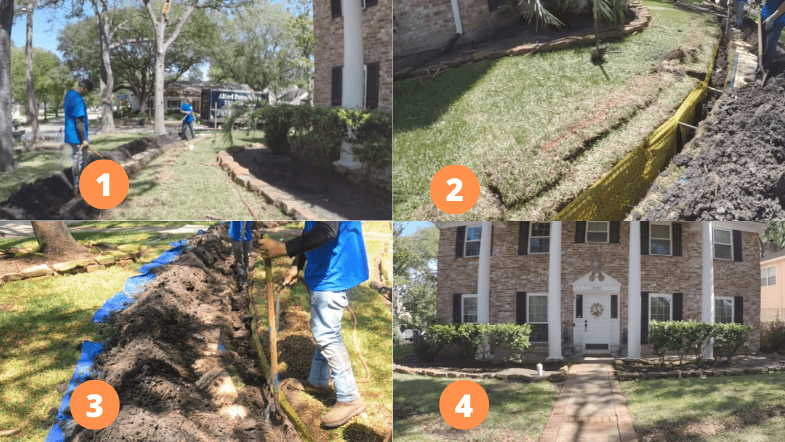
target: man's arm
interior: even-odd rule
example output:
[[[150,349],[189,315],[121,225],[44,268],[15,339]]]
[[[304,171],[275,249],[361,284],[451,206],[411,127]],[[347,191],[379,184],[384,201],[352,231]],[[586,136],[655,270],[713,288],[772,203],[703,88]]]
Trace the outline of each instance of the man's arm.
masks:
[[[302,269],[306,261],[305,252],[316,249],[329,242],[336,239],[340,225],[339,221],[331,222],[317,222],[316,226],[304,234],[285,243],[287,254],[291,257],[295,258],[292,265]]]
[[[80,144],[84,144],[87,143],[86,136],[84,117],[77,117],[75,120],[76,131]]]

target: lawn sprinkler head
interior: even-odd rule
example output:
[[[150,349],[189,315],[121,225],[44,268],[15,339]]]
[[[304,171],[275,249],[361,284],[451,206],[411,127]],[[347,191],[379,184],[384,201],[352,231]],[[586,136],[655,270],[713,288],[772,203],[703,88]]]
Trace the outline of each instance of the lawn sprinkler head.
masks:
[[[536,366],[537,370],[537,374],[540,378],[541,377],[544,375],[543,367],[542,363],[538,363]]]

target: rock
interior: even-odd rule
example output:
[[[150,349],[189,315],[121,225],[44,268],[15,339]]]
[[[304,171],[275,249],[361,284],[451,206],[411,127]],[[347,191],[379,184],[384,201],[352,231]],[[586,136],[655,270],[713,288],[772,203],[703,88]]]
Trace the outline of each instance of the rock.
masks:
[[[729,375],[733,376],[742,375],[744,374],[744,371],[740,369],[734,368],[729,370],[728,371]]]
[[[95,260],[91,258],[85,259],[72,261],[55,264],[51,267],[59,273],[68,273],[79,267],[86,267],[91,264],[95,263]]]
[[[20,274],[23,278],[30,278],[34,277],[50,275],[55,273],[47,264],[42,264],[34,267],[27,268],[21,271]]]
[[[87,272],[90,273],[98,271],[104,268],[105,267],[99,264],[91,264],[86,267]]]
[[[100,264],[103,265],[109,265],[114,264],[115,260],[116,260],[114,256],[108,254],[106,255],[102,255],[96,258],[95,261]]]

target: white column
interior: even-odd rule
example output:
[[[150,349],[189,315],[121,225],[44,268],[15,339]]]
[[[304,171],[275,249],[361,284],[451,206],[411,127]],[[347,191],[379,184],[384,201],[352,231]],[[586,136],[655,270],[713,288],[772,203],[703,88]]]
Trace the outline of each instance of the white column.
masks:
[[[715,297],[714,290],[714,277],[713,236],[713,230],[711,222],[701,222],[702,234],[702,321],[706,323],[714,323],[714,318]],[[703,358],[713,358],[713,343],[709,343],[703,354]]]
[[[630,234],[628,279],[628,331],[627,335],[628,359],[640,359],[641,355],[641,255],[641,240],[640,221],[630,221]]]
[[[343,28],[344,26],[343,41],[342,99],[342,107],[349,109],[359,109],[364,107],[364,97],[365,79],[363,57],[363,38],[361,1],[357,0],[342,0]],[[342,141],[340,160],[333,163],[336,165],[345,167],[349,169],[358,169],[362,167],[362,163],[355,161],[350,144]]]
[[[478,272],[477,293],[478,297],[478,323],[488,324],[490,321],[490,304],[489,300],[490,278],[491,235],[492,223],[489,221],[484,221],[482,224]]]
[[[559,360],[563,359],[562,355],[561,322],[561,255],[562,221],[555,221],[551,223],[551,232],[549,253],[548,288],[548,329],[549,355],[548,359]]]

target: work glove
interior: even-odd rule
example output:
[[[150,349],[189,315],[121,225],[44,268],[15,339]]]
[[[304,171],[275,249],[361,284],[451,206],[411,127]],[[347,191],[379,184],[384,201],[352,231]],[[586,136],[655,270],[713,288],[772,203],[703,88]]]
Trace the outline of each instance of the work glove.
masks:
[[[774,21],[773,17],[770,17],[766,19],[762,22],[763,30],[767,33],[771,31],[773,27]]]
[[[263,238],[259,240],[260,255],[265,258],[275,258],[283,256],[288,256],[285,243],[273,239],[267,238]]]

